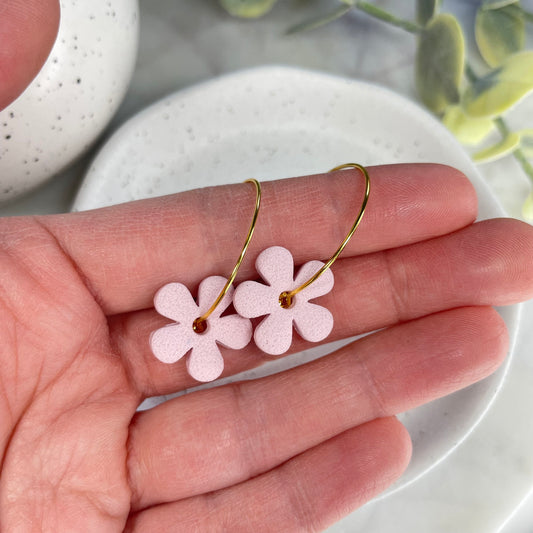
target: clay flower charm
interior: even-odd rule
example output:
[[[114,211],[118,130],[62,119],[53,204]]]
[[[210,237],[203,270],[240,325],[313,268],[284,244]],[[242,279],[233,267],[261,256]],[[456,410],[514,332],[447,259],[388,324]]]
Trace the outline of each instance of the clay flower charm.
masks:
[[[224,362],[217,343],[229,348],[238,349],[244,348],[249,342],[252,334],[251,321],[236,314],[220,316],[231,303],[234,290],[232,286],[206,321],[205,332],[196,332],[193,328],[193,323],[207,311],[219,295],[227,280],[219,276],[211,276],[202,281],[198,290],[198,305],[196,303],[188,289],[181,283],[170,283],[162,287],[154,296],[154,306],[158,313],[175,321],[174,323],[156,330],[151,334],[150,341],[151,348],[155,356],[164,363],[174,363],[191,351],[187,359],[187,370],[194,379],[204,382],[211,381],[219,377],[224,367]]]
[[[263,351],[272,355],[280,355],[288,350],[292,342],[293,323],[299,335],[307,341],[317,342],[327,337],[333,328],[333,317],[329,310],[321,306],[308,302],[312,299],[328,293],[332,290],[334,282],[333,275],[329,269],[319,278],[293,297],[290,307],[284,308],[280,300],[281,294],[299,287],[313,276],[324,264],[319,261],[311,261],[303,265],[294,278],[294,261],[290,252],[283,247],[275,246],[264,250],[256,259],[256,269],[267,285],[252,281],[243,282],[236,288],[233,300],[236,311],[243,317],[252,318],[268,315],[255,329],[254,338],[256,345]]]

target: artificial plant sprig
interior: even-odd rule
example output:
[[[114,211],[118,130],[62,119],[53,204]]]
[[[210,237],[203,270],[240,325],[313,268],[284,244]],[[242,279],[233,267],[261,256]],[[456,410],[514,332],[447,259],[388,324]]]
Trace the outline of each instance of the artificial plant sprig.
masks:
[[[479,75],[475,73],[466,58],[464,32],[454,15],[440,12],[441,0],[417,0],[417,21],[404,20],[370,2],[359,0],[337,0],[329,11],[288,29],[288,33],[307,31],[329,23],[356,9],[381,21],[415,34],[418,42],[415,69],[417,91],[423,103],[442,119],[443,123],[454,133],[460,142],[466,145],[479,145],[494,129],[500,133],[500,140],[475,152],[472,158],[477,162],[492,161],[512,153],[533,184],[533,129],[511,131],[502,116],[511,108],[533,90],[533,51],[524,51],[526,28],[533,20],[533,14],[523,9],[520,0],[481,0],[476,15],[474,32],[478,49],[486,64],[486,71]],[[244,17],[259,17],[272,8],[277,0],[219,0],[232,15]],[[523,216],[533,221],[533,191],[524,203]]]

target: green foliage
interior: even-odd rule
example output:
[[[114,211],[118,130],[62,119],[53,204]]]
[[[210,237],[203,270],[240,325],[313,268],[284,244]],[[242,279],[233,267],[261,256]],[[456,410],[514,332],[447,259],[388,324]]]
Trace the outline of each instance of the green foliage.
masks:
[[[441,0],[417,0],[417,21],[419,25],[424,26],[436,15],[441,4]]]
[[[416,84],[418,92],[424,104],[433,111],[437,113],[443,112],[448,105],[459,101],[459,87],[461,82],[464,66],[465,49],[463,33],[457,19],[449,14],[439,14],[434,17],[420,34],[417,51],[416,64]]]
[[[474,118],[466,115],[460,105],[450,105],[446,110],[442,119],[444,124],[456,137],[462,144],[469,145],[475,145],[481,142],[495,127],[493,120],[485,117],[479,118]]]
[[[511,132],[499,142],[475,153],[473,156],[474,161],[481,163],[489,162],[497,160],[509,154],[513,153],[515,149],[519,147],[520,143],[520,136],[515,132]]]
[[[517,132],[520,136],[520,145],[523,153],[525,157],[533,159],[533,129],[520,130],[522,131]]]
[[[528,21],[533,24],[533,14],[524,10],[518,0],[483,0],[477,11],[475,25],[475,38],[480,53],[490,69],[481,76],[476,75],[466,61],[463,30],[456,18],[449,14],[439,13],[441,0],[416,0],[416,22],[398,18],[370,0],[337,0],[330,11],[313,17],[289,29],[287,33],[295,33],[314,29],[338,19],[353,9],[416,35],[418,39],[415,72],[416,87],[423,103],[439,116],[460,142],[466,145],[479,145],[497,126],[502,136],[500,141],[475,153],[472,158],[478,162],[488,162],[512,153],[533,183],[533,166],[529,160],[533,158],[533,129],[511,132],[501,116],[533,90],[533,51],[523,51]],[[277,0],[219,0],[221,5],[233,16],[253,18],[261,16],[272,8]],[[533,220],[533,191],[524,204],[523,217]]]
[[[220,4],[227,12],[233,16],[244,18],[256,18],[262,16],[272,9],[277,0],[220,0]]]
[[[341,17],[354,7],[348,3],[344,3],[340,5],[337,5],[334,9],[327,13],[316,16],[308,20],[291,27],[287,30],[287,34],[292,34],[312,30],[329,23]]]
[[[517,4],[519,0],[483,0],[482,6],[482,9],[490,10],[495,9],[499,9],[506,6],[513,4]]]
[[[480,53],[489,66],[495,67],[503,63],[505,59],[514,53],[523,49],[525,40],[525,21],[520,7],[514,4],[510,4],[498,9],[484,9],[482,7],[477,11],[475,26],[475,37]]]
[[[499,116],[512,107],[533,89],[533,51],[523,51],[508,57],[501,66],[491,71],[486,75],[476,80],[463,94],[462,103],[465,112],[472,117],[495,117]]]

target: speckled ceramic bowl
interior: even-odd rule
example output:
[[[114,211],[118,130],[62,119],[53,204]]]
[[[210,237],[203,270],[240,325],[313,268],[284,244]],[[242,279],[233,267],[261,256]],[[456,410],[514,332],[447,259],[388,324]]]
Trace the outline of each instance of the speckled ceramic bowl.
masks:
[[[138,42],[138,0],[61,0],[61,21],[57,39],[48,59],[41,71],[22,95],[9,106],[0,112],[0,202],[11,199],[33,188],[63,169],[88,149],[108,123],[120,104],[130,81],[135,62]]]

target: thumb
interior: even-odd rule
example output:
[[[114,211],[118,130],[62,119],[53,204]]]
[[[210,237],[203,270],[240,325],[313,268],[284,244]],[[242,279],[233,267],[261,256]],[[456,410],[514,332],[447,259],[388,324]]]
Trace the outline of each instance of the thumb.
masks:
[[[0,0],[0,110],[7,106],[22,92],[38,73],[49,54],[57,34],[60,13],[59,0]]]

